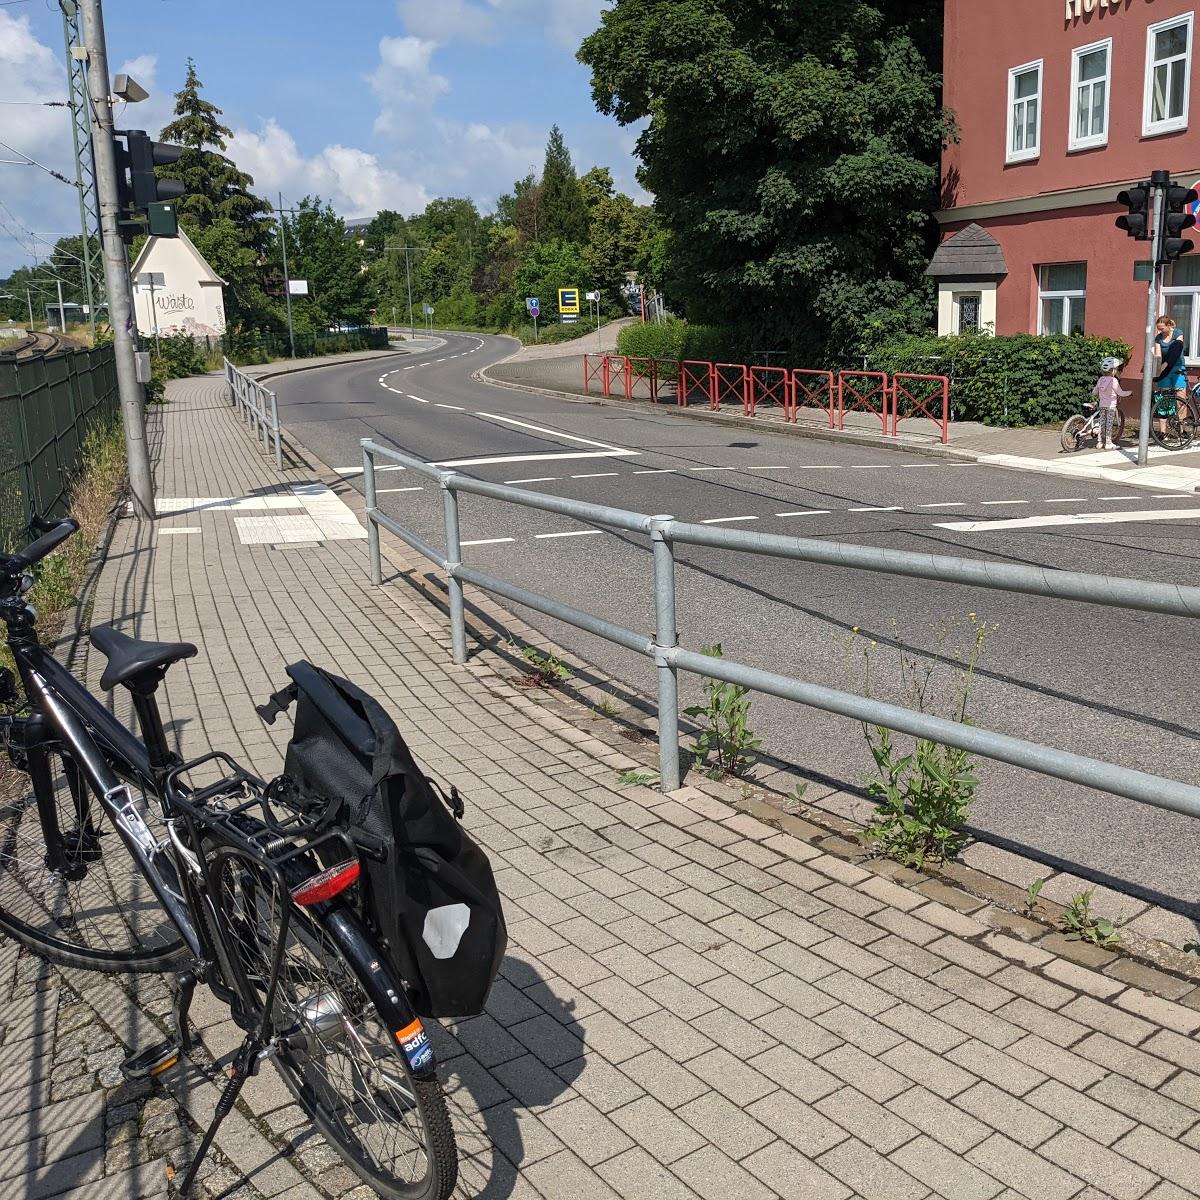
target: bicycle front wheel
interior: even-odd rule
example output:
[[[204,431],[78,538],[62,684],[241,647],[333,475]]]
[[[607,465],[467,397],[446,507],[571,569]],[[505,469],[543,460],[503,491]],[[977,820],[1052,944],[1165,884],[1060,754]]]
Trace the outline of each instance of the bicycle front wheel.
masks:
[[[1080,436],[1087,423],[1086,419],[1082,415],[1076,414],[1068,419],[1063,426],[1060,437],[1060,443],[1064,451],[1071,453],[1078,449]]]
[[[374,1005],[358,965],[383,958],[360,924],[345,912],[323,922],[308,910],[291,904],[261,867],[238,854],[218,857],[218,910],[235,936],[239,958],[260,1014],[267,1001],[275,953],[280,953],[280,970],[271,1003],[271,1025],[279,1036],[275,1066],[309,1117],[349,1167],[380,1195],[395,1200],[448,1200],[457,1180],[457,1151],[448,1109],[439,1081],[415,1078],[395,1035]]]
[[[180,937],[71,756],[53,750],[30,755],[28,776],[14,772],[0,783],[0,930],[44,959],[62,966],[113,973],[162,972],[180,964],[186,953]],[[65,870],[50,866],[46,840],[47,825],[63,844]]]

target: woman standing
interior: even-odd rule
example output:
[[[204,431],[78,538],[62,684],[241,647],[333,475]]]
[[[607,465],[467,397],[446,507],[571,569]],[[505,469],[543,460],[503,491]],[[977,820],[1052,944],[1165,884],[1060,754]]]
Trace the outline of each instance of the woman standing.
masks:
[[[1186,342],[1182,331],[1177,329],[1175,321],[1171,317],[1163,315],[1156,322],[1155,355],[1161,362],[1161,368],[1155,379],[1155,388],[1160,391],[1174,391],[1177,403],[1187,398]],[[1169,406],[1166,412],[1160,415],[1170,415]]]

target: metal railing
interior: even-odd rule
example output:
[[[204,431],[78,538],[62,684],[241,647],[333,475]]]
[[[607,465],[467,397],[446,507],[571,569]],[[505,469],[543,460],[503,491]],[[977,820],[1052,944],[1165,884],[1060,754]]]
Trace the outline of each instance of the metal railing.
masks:
[[[447,573],[453,659],[462,664],[467,656],[463,586],[464,582],[652,658],[657,674],[659,759],[662,790],[673,791],[680,783],[678,673],[684,671],[758,691],[1107,792],[1200,819],[1200,787],[873,699],[690,651],[678,645],[676,618],[675,545],[682,544],[745,552],[798,561],[1184,617],[1200,617],[1200,588],[997,562],[749,532],[683,522],[668,515],[648,515],[487,482],[442,469],[364,438],[362,445],[371,579],[382,584],[379,530],[382,526]],[[461,561],[458,492],[479,495],[650,537],[652,547],[656,624],[654,634],[635,631],[469,567]],[[378,509],[375,478],[377,457],[436,480],[442,493],[446,552],[442,552]]]
[[[276,466],[282,470],[282,455],[277,400],[275,393],[240,370],[224,357],[224,376],[231,393],[232,403],[239,408],[244,422],[257,440],[261,441],[264,451],[270,451],[272,441]]]

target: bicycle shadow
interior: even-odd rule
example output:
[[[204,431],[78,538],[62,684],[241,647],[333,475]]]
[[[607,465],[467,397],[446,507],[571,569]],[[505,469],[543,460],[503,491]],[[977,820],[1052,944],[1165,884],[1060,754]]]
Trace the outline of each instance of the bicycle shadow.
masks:
[[[483,1015],[459,1022],[431,1023],[459,1150],[459,1182],[453,1194],[455,1200],[506,1200],[516,1192],[525,1160],[539,1160],[561,1148],[557,1140],[535,1117],[561,1099],[586,1070],[575,1001],[557,995],[530,961],[506,956]],[[525,1024],[525,1037],[551,1061],[572,1051],[572,1039],[578,1043],[578,1055],[552,1068],[508,1031]],[[530,1035],[539,1019],[547,1022],[545,1043],[562,1044],[551,1053]]]

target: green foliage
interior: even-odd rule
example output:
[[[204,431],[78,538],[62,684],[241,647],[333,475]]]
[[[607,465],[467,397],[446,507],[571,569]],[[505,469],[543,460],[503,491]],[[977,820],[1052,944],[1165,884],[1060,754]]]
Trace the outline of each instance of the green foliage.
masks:
[[[309,286],[309,296],[293,298],[292,306],[294,328],[298,331],[309,333],[323,332],[340,325],[365,325],[369,323],[371,305],[361,246],[346,237],[345,224],[328,203],[311,196],[301,199],[293,215],[284,218],[284,227],[288,243],[290,277],[307,279]]]
[[[543,313],[550,315],[557,311],[557,291],[561,288],[586,286],[581,282],[587,278],[587,268],[580,244],[555,239],[544,241],[527,249],[515,272],[512,311],[512,319],[523,320],[526,314],[524,297],[535,296],[540,299]]]
[[[204,374],[208,368],[207,356],[193,337],[186,333],[180,332],[159,339],[158,348],[155,358],[163,361],[165,378],[175,379]]]
[[[928,862],[954,860],[962,846],[963,830],[977,786],[973,757],[966,751],[921,738],[915,739],[907,753],[901,753],[888,728],[863,724],[863,733],[875,765],[877,777],[868,781],[867,792],[878,801],[878,809],[862,835],[884,855],[921,870]],[[923,713],[938,710],[938,669],[931,663],[921,664],[901,650],[899,656],[899,688],[911,708]],[[977,666],[985,651],[988,628],[973,612],[970,616],[971,644],[959,667],[948,717],[968,725],[968,704]],[[871,657],[877,643],[865,642],[862,647],[864,694],[871,696]]]
[[[699,765],[708,765],[710,756],[713,760],[706,773],[713,778],[744,774],[754,763],[753,751],[762,744],[747,727],[752,702],[745,687],[726,682],[705,678],[702,685],[706,703],[684,709],[685,716],[704,719],[704,726],[691,749]],[[723,658],[722,645],[714,644],[703,648],[700,653],[713,658]]]
[[[559,127],[554,124],[549,135],[541,181],[539,238],[567,242],[583,242],[588,236],[588,213],[579,181]]]
[[[1083,941],[1104,948],[1114,948],[1120,944],[1119,922],[1094,916],[1091,909],[1093,890],[1087,890],[1072,897],[1064,912],[1062,920],[1067,941]]]
[[[573,324],[539,323],[536,338],[533,323],[521,324],[511,329],[512,333],[520,339],[524,345],[541,344],[558,344],[584,338],[590,333],[594,335],[594,327],[588,324],[585,319]]]
[[[1107,354],[1128,360],[1132,352],[1129,346],[1115,339],[1091,336],[969,334],[949,337],[913,336],[873,344],[867,341],[859,349],[868,356],[868,368],[885,372],[945,375],[951,379],[951,403],[955,418],[1003,426],[1059,424],[1078,410],[1099,376],[1099,363]]]
[[[676,319],[667,319],[660,324],[635,322],[623,327],[618,334],[617,345],[618,353],[634,357],[650,357],[665,360],[729,361],[736,352],[730,341],[730,331],[714,327],[697,325]],[[660,366],[659,377],[666,380],[675,378],[676,371],[668,366]]]
[[[628,770],[619,774],[619,783],[623,786],[653,786],[659,783],[659,774],[646,771]]]
[[[602,13],[602,27],[584,41],[578,58],[591,68],[594,102],[624,125],[648,121],[637,142],[641,184],[655,196],[655,215],[669,235],[670,261],[662,278],[673,308],[698,321],[730,320],[757,336],[757,347],[790,350],[808,366],[843,358],[864,325],[894,332],[925,327],[932,314],[933,289],[923,273],[934,245],[939,154],[953,124],[940,108],[941,6],[905,0],[850,0],[838,5],[792,4],[748,5],[742,0],[622,0]],[[882,194],[887,197],[887,220],[872,220]]]
[[[543,656],[534,647],[526,646],[521,651],[522,657],[532,669],[529,679],[538,686],[549,687],[565,682],[573,677],[573,672],[552,653]]]
[[[1039,906],[1039,897],[1046,881],[1044,878],[1039,878],[1031,883],[1026,890],[1026,897],[1025,906],[1026,914],[1032,918]]]

